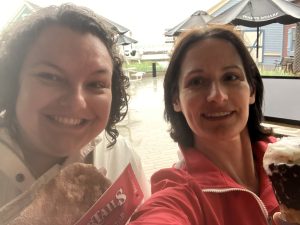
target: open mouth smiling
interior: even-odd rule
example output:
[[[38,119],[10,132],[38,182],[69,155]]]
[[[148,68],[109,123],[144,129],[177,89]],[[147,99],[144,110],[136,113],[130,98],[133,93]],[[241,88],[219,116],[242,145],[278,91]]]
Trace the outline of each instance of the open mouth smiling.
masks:
[[[82,126],[88,122],[88,120],[86,119],[81,119],[69,117],[59,116],[52,116],[48,115],[47,118],[49,118],[51,121],[56,123],[57,124],[68,127],[75,127]]]
[[[217,120],[226,118],[231,116],[232,114],[233,116],[234,111],[225,111],[227,112],[223,112],[209,113],[203,113],[202,116],[207,119],[210,120]]]

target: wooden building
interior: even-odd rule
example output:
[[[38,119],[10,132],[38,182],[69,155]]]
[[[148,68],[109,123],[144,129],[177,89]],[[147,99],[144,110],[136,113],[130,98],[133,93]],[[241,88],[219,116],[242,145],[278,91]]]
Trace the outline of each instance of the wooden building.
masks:
[[[279,61],[284,57],[290,56],[294,56],[295,47],[296,31],[296,24],[284,25],[277,23],[272,24],[260,27],[259,48],[259,62],[265,66],[270,68],[274,67],[275,63]],[[256,49],[256,28],[241,26],[237,27],[242,30],[246,44],[251,54],[255,59]],[[209,14],[216,16],[220,14],[232,6],[241,1],[239,0],[222,0],[210,9],[208,11]],[[290,0],[290,2],[300,5],[300,0]]]

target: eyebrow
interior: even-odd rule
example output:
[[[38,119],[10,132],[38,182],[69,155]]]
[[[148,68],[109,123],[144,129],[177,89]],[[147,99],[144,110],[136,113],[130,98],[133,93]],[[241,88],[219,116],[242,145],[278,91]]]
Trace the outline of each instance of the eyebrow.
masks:
[[[199,72],[204,72],[204,70],[202,69],[193,69],[189,71],[186,73],[186,75],[187,77],[191,75],[192,74]]]
[[[223,67],[224,70],[231,69],[237,69],[242,70],[244,69],[240,66],[236,65],[231,65]]]
[[[57,70],[61,73],[66,73],[63,69],[55,64],[54,64],[50,62],[45,61],[41,61],[41,62],[34,63],[33,66],[38,66],[42,65],[45,66],[45,65],[53,68]],[[91,75],[97,75],[110,73],[108,72],[110,71],[106,68],[100,68],[102,69],[98,69],[92,72]]]
[[[41,62],[37,62],[33,64],[33,67],[40,66],[45,66],[45,65],[53,68],[60,71],[60,72],[64,72],[63,69],[62,69],[58,66],[52,63],[45,61],[39,61]]]
[[[106,69],[101,69],[94,71],[89,75],[92,76],[102,76],[110,73],[110,71]],[[111,73],[113,74],[113,70]]]
[[[236,65],[228,65],[230,66],[225,66],[221,69],[223,70],[234,69],[242,70],[244,69],[240,66]],[[204,72],[204,69],[200,68],[195,68],[197,69],[194,69],[190,71],[188,71],[187,76],[189,76],[194,73],[200,72]]]

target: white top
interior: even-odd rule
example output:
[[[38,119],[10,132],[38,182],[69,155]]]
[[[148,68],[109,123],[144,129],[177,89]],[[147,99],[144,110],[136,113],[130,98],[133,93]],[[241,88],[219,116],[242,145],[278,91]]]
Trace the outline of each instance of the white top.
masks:
[[[3,225],[14,218],[32,201],[37,190],[51,179],[58,173],[60,169],[74,162],[83,162],[84,158],[90,151],[94,151],[94,165],[98,168],[104,167],[107,171],[107,177],[113,182],[121,173],[126,166],[131,163],[133,169],[146,198],[150,196],[150,190],[148,182],[145,177],[139,157],[126,140],[122,137],[118,137],[117,142],[113,147],[107,148],[108,142],[103,133],[87,146],[81,150],[80,154],[71,156],[67,159],[63,165],[55,165],[39,178],[35,179],[24,163],[24,157],[19,147],[14,143],[3,129],[0,132],[0,217],[0,224]]]

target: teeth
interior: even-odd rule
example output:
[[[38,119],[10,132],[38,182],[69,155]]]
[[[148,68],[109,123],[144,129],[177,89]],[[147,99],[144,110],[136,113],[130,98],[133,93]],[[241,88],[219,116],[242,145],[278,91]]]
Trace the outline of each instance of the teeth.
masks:
[[[206,117],[219,117],[226,116],[232,113],[230,112],[219,112],[217,113],[213,113],[205,114]]]
[[[80,124],[82,121],[81,119],[69,118],[67,117],[55,116],[53,117],[52,117],[55,121],[62,124],[67,125],[75,126]]]

